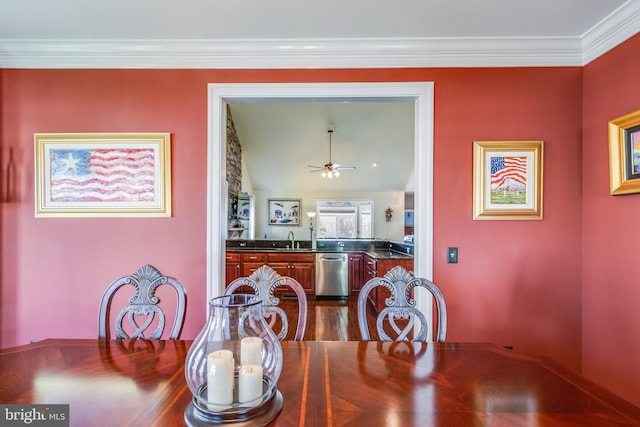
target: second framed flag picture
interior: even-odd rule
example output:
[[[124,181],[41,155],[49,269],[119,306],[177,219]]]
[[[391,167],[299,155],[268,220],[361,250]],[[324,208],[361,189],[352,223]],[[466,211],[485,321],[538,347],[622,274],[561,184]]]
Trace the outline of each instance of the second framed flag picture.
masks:
[[[473,147],[473,220],[537,220],[542,219],[543,146],[543,141],[475,141]]]

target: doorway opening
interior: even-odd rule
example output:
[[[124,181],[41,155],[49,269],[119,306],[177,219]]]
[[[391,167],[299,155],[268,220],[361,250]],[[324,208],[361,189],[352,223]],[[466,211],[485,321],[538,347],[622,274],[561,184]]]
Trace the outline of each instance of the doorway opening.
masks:
[[[298,83],[285,84],[275,83],[221,84],[213,83],[208,85],[208,127],[207,246],[207,300],[222,294],[224,287],[224,265],[227,222],[226,187],[226,108],[228,103],[309,102],[410,102],[414,104],[415,178],[414,203],[415,218],[414,223],[414,271],[416,276],[432,279],[433,269],[433,124],[433,82],[400,82],[396,83]],[[416,298],[418,306],[426,315],[431,312],[430,299],[418,294]]]

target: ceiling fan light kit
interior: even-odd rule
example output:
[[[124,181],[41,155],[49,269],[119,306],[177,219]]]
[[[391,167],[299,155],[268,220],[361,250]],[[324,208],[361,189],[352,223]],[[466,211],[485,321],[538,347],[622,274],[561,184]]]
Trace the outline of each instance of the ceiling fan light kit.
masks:
[[[331,179],[334,177],[340,177],[340,171],[352,171],[356,170],[356,166],[342,166],[339,164],[332,162],[331,152],[332,144],[332,138],[333,129],[328,129],[329,137],[329,162],[322,166],[315,166],[309,165],[308,167],[316,169],[309,172],[321,172],[321,177]]]

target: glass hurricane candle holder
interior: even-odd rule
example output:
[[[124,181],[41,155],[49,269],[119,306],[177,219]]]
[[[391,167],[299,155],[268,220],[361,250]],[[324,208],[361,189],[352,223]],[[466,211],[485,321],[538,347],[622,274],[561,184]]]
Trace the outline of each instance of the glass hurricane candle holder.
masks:
[[[283,400],[277,386],[282,367],[282,347],[277,337],[264,318],[261,299],[254,295],[232,294],[211,299],[209,303],[209,314],[206,324],[194,341],[187,354],[185,362],[185,377],[193,398],[185,412],[185,420],[189,426],[201,426],[213,424],[250,425],[266,425],[277,416],[282,408]]]

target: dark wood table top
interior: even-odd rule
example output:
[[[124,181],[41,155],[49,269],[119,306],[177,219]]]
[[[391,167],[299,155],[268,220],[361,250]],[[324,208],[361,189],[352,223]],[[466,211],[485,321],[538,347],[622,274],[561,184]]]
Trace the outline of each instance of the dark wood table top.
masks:
[[[269,425],[276,426],[488,426],[640,426],[640,409],[549,359],[526,356],[490,344],[468,343],[295,342],[286,340],[283,344],[284,364],[278,387],[284,399],[283,412]],[[97,340],[49,340],[0,351],[0,403],[69,404],[71,426],[184,426],[184,412],[192,397],[185,381],[183,367],[190,341],[125,341]]]

